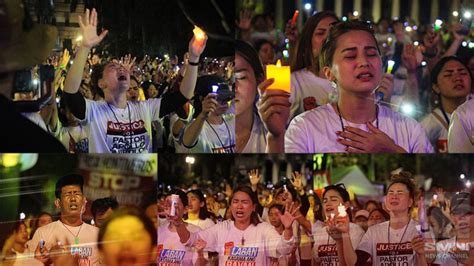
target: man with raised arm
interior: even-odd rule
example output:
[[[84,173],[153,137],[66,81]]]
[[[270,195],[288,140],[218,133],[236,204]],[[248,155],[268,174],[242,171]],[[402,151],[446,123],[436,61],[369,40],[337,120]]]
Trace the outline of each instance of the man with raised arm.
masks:
[[[97,102],[86,99],[78,92],[84,67],[86,63],[89,52],[104,39],[109,31],[105,30],[98,36],[97,32],[97,13],[94,8],[91,12],[86,9],[85,18],[79,17],[79,22],[83,38],[75,59],[66,77],[64,93],[65,101],[70,108],[74,116],[86,122],[89,136],[89,152],[94,153],[146,153],[152,151],[152,130],[151,123],[172,112],[193,96],[197,75],[199,58],[205,47],[207,38],[197,40],[193,38],[189,44],[190,60],[178,94],[164,96],[160,99],[149,99],[145,101],[139,101],[131,102],[127,101],[127,92],[130,86],[130,70],[135,60],[127,55],[124,60],[117,63],[110,61],[96,67],[93,73],[93,81],[96,81],[96,86],[104,92],[104,101]]]

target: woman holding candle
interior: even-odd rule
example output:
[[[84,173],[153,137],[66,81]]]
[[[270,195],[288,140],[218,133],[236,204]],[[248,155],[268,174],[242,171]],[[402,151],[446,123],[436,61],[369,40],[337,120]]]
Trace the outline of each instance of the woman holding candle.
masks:
[[[390,215],[390,220],[385,222],[370,226],[355,250],[356,246],[342,238],[342,249],[346,263],[349,265],[365,265],[371,257],[373,266],[394,263],[398,265],[428,265],[427,258],[435,259],[434,254],[428,254],[428,250],[425,251],[425,245],[427,241],[431,241],[422,236],[425,232],[429,232],[429,228],[420,228],[420,231],[417,230],[417,222],[411,219],[410,213],[415,203],[418,192],[416,186],[411,178],[411,174],[407,172],[402,172],[392,176],[392,182],[388,187],[385,199],[385,203]],[[346,233],[351,231],[347,225],[349,220],[341,220],[341,224],[337,228],[338,231]],[[436,252],[435,248],[431,252]]]
[[[316,259],[317,265],[346,265],[343,263],[339,262],[344,260],[343,252],[339,252],[342,248],[343,239],[349,239],[352,246],[357,246],[364,234],[364,230],[359,226],[353,223],[350,223],[350,218],[346,210],[350,205],[350,198],[344,184],[338,184],[334,185],[330,185],[324,188],[323,196],[323,208],[326,219],[326,224],[324,227],[316,226],[313,227],[313,236],[314,240],[313,255]],[[345,230],[338,229],[342,224],[347,227]]]
[[[285,137],[285,152],[296,153],[335,152],[368,153],[387,152],[407,152],[412,153],[433,151],[422,127],[414,120],[391,110],[384,106],[376,104],[374,94],[382,80],[382,63],[379,50],[371,28],[367,24],[360,22],[345,22],[334,26],[321,50],[320,61],[320,67],[324,72],[328,79],[338,87],[339,93],[338,102],[330,103],[300,115],[292,120]]]
[[[234,191],[230,201],[231,220],[227,220],[198,233],[188,231],[181,218],[177,216],[171,216],[167,211],[167,215],[176,229],[181,242],[187,246],[191,246],[200,238],[206,242],[208,249],[219,253],[219,265],[235,265],[239,262],[245,261],[249,265],[270,265],[271,261],[276,261],[280,255],[288,255],[294,243],[293,234],[291,228],[294,220],[296,219],[295,214],[298,208],[294,208],[294,206],[286,205],[285,209],[283,214],[279,215],[280,220],[284,227],[282,235],[279,235],[272,225],[260,222],[256,209],[258,202],[257,195],[253,192],[251,188],[246,186],[238,188]]]
[[[237,40],[235,44],[235,87],[236,95],[235,99],[236,123],[236,149],[238,153],[262,153],[268,150],[282,149],[283,145],[283,139],[286,122],[288,119],[289,108],[290,104],[288,100],[289,96],[287,91],[290,86],[286,86],[282,89],[267,90],[268,87],[273,84],[274,79],[266,80],[258,86],[256,85],[263,81],[265,77],[264,70],[257,53],[253,47],[244,41]],[[268,130],[273,132],[268,140]],[[271,64],[272,69],[277,67]],[[269,144],[272,148],[266,148]],[[289,70],[287,74],[289,81]],[[264,125],[263,119],[266,121]]]

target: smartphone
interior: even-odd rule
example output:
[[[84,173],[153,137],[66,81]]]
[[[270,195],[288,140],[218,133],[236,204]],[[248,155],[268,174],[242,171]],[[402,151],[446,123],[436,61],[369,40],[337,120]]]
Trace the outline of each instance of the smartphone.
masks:
[[[463,15],[460,21],[460,22],[462,26],[461,28],[457,33],[464,35],[469,35],[471,29],[472,21],[472,17],[467,18],[464,16]]]

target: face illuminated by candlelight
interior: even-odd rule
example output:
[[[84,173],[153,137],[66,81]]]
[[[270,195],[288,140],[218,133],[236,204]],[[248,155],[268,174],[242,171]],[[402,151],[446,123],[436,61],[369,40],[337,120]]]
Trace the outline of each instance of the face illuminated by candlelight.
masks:
[[[236,53],[234,63],[235,61],[235,98],[236,114],[237,116],[241,114],[247,110],[254,110],[254,105],[255,99],[257,92],[257,83],[256,79],[255,74],[251,66],[243,57]]]

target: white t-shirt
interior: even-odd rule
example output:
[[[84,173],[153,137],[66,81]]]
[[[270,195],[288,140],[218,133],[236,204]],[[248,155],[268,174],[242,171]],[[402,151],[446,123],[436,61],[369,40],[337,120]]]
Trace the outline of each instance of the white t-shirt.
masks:
[[[32,122],[44,130],[44,131],[48,132],[47,126],[46,125],[42,117],[39,112],[23,112],[22,115],[27,118]]]
[[[173,232],[168,229],[169,224],[165,224],[158,228],[158,265],[175,266],[190,266],[195,264],[197,257],[193,254],[194,252],[192,247],[187,247],[181,243],[179,236],[177,232]],[[191,233],[197,232],[201,229],[196,226],[191,224],[187,224],[186,227]]]
[[[115,107],[104,101],[97,102],[86,99],[86,112],[84,122],[86,122],[90,128],[89,143],[89,153],[145,153],[152,152],[152,131],[151,122],[159,120],[159,114],[161,99],[149,99],[145,101],[132,101],[127,103],[127,107],[123,109]]]
[[[318,77],[310,71],[306,69],[302,69],[291,73],[291,88],[290,101],[291,105],[290,112],[290,120],[296,116],[304,112],[325,104],[329,102],[329,94],[333,89],[329,80]]]
[[[80,125],[75,127],[60,127],[59,132],[59,138],[62,144],[64,145],[68,152],[73,153],[88,153],[89,149],[89,145],[88,130],[87,126]]]
[[[266,141],[266,134],[267,132],[260,118],[257,114],[254,114],[254,118],[252,127],[249,139],[246,145],[242,151],[241,153],[265,153],[266,149],[267,142]]]
[[[64,224],[60,221],[56,221],[37,229],[27,248],[29,252],[34,253],[41,239],[45,241],[45,246],[48,250],[56,245],[56,241],[60,241],[63,246],[67,243],[71,246],[70,251],[72,255],[78,254],[80,257],[79,265],[100,265],[99,260],[99,255],[97,247],[99,228],[90,225],[84,222],[81,226],[72,227]],[[78,245],[75,244],[75,239],[76,234],[78,237]]]
[[[183,151],[187,153],[235,153],[235,116],[231,114],[223,115],[223,120],[224,122],[218,125],[212,124],[212,125],[206,121],[204,123],[200,134],[195,144],[190,147],[186,147],[182,144],[180,144],[184,147]],[[182,150],[181,149],[177,149],[177,152]]]
[[[339,265],[339,258],[338,258],[336,241],[329,236],[326,230],[327,227],[313,226],[313,238],[314,240],[313,255],[317,262],[319,262],[321,266],[335,266]],[[359,244],[365,232],[361,227],[353,223],[349,224],[350,232],[350,237],[352,245],[355,249]]]
[[[432,112],[424,117],[420,123],[425,130],[427,136],[430,141],[436,152],[441,153],[447,153],[448,151],[447,141],[448,135],[448,130],[446,126],[448,125],[448,121],[446,121],[444,116],[440,108],[435,108]],[[447,113],[448,119],[451,119],[451,114]]]
[[[437,249],[436,260],[432,263],[435,264],[446,266],[463,266],[467,264],[458,263],[451,255],[450,252],[455,246],[459,249],[462,250],[468,250],[468,247],[469,248],[467,243],[457,243],[455,237],[449,239],[447,239],[436,243],[436,251]]]
[[[474,99],[470,99],[472,100],[467,101],[457,108],[453,113],[449,130],[448,137],[448,151],[451,153],[474,153]]]
[[[245,265],[251,266],[270,265],[270,258],[279,258],[280,255],[285,255],[289,254],[291,248],[294,243],[294,237],[287,241],[283,236],[280,236],[273,226],[265,222],[262,222],[255,226],[251,225],[242,231],[238,229],[234,226],[234,221],[226,220],[198,233],[191,233],[191,237],[186,244],[188,246],[192,245],[199,237],[207,242],[207,248],[211,251],[219,253],[219,265],[239,265],[245,261]]]
[[[357,249],[370,254],[372,258],[372,265],[376,266],[383,265],[391,265],[388,263],[395,260],[397,266],[410,265],[418,265],[415,252],[412,248],[411,241],[418,233],[416,229],[416,222],[411,219],[407,226],[401,228],[396,230],[390,228],[390,242],[388,238],[388,231],[389,221],[374,225],[369,227],[358,246]],[[406,230],[404,235],[405,228]]]
[[[204,230],[216,224],[209,218],[204,219],[206,220],[197,219],[195,220],[187,219],[186,221],[187,223],[192,224],[198,227],[202,230]]]
[[[327,104],[306,112],[294,118],[287,130],[285,136],[285,153],[311,153],[334,152],[345,152],[346,146],[337,142],[338,137],[335,131],[342,131],[340,119],[338,115],[331,104]],[[378,119],[379,129],[389,136],[395,143],[403,148],[409,153],[432,153],[433,149],[421,125],[412,118],[406,117],[383,106],[379,105]],[[355,124],[343,119],[344,126],[352,126],[363,130],[368,131],[366,124]],[[376,126],[377,122],[372,122]]]

